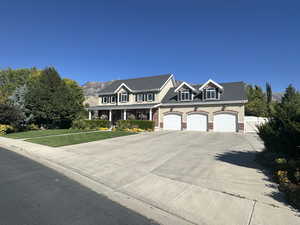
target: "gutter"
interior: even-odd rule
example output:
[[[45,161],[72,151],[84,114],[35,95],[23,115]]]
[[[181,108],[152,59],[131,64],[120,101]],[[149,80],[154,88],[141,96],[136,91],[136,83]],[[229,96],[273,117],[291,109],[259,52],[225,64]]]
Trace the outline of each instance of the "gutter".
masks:
[[[248,100],[239,100],[235,101],[225,101],[209,102],[195,102],[179,103],[163,103],[159,105],[163,107],[166,106],[188,106],[193,105],[191,106],[198,105],[214,105],[231,104],[243,104],[248,102]]]

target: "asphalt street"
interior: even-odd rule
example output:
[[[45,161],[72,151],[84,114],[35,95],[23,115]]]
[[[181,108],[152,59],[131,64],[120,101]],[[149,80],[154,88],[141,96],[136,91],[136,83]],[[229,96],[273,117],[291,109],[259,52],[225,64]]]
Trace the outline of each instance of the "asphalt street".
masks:
[[[10,151],[0,148],[0,224],[7,225],[126,225],[150,225],[158,224],[128,209],[123,207],[112,201],[86,188],[74,181],[40,164]]]

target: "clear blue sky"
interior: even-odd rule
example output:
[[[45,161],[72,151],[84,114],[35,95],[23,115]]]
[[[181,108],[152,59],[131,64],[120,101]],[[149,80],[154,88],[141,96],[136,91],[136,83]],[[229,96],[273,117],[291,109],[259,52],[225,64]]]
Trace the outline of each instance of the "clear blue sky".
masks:
[[[144,75],[154,75],[168,73],[174,73],[177,79],[195,83],[205,82],[209,77],[219,82],[228,81],[238,81],[242,80],[249,83],[264,85],[266,81],[271,82],[274,91],[282,91],[290,82],[300,90],[300,1],[277,0],[245,0],[241,1],[231,0],[123,0],[117,1],[111,0],[101,1],[81,0],[50,0],[46,1],[40,0],[1,0],[0,9],[0,68],[18,68],[35,66],[41,68],[51,65],[56,67],[62,76],[77,80],[81,84],[87,81],[103,81],[128,78]]]

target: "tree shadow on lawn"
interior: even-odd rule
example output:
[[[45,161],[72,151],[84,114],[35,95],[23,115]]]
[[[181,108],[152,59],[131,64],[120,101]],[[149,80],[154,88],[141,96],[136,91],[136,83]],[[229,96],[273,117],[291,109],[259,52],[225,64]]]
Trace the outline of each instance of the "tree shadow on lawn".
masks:
[[[254,169],[258,171],[259,173],[263,173],[265,176],[264,180],[268,182],[272,182],[272,184],[264,184],[267,186],[273,189],[274,191],[270,194],[266,194],[266,195],[271,197],[277,201],[282,203],[288,206],[290,206],[287,201],[283,193],[278,190],[278,186],[273,180],[273,174],[272,170],[265,167],[259,164],[258,159],[260,155],[260,152],[250,151],[239,151],[233,150],[235,151],[229,151],[216,155],[215,158],[220,161],[243,167]]]

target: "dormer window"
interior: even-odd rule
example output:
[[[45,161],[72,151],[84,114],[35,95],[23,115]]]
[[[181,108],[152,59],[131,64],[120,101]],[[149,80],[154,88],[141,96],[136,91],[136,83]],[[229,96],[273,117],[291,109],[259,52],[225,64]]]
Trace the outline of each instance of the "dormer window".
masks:
[[[182,90],[184,91],[180,91],[180,97],[181,101],[187,101],[191,100],[191,94],[189,90]]]
[[[206,94],[206,96],[205,96],[207,100],[213,100],[217,99],[216,88],[207,88],[205,92]]]

